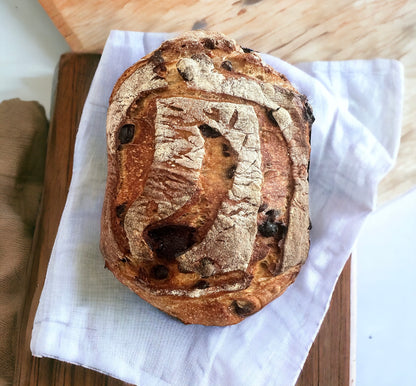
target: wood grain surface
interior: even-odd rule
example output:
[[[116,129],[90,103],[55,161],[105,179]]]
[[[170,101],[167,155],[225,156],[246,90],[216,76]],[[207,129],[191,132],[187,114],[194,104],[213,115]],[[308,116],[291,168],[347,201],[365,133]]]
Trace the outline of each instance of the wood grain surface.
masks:
[[[380,204],[399,195],[416,185],[416,165],[414,151],[416,147],[416,111],[414,107],[416,96],[416,52],[413,48],[416,41],[416,0],[344,0],[330,1],[312,0],[308,1],[292,0],[224,0],[219,2],[212,0],[168,0],[152,1],[116,0],[104,2],[100,0],[38,0],[74,51],[101,52],[110,30],[115,29],[139,31],[154,31],[178,32],[193,29],[205,29],[221,31],[236,39],[241,45],[277,56],[290,63],[302,61],[387,58],[400,60],[405,70],[405,85],[402,141],[396,166],[381,183],[378,197]]]
[[[94,73],[99,60],[99,55],[77,54],[66,54],[60,59],[55,100],[49,135],[44,187],[44,191],[34,239],[31,261],[27,274],[28,287],[16,361],[15,386],[40,385],[44,386],[59,385],[101,385],[118,386],[127,384],[96,372],[74,365],[47,358],[33,358],[30,351],[30,341],[33,322],[42,289],[51,252],[71,180],[73,151],[76,133],[84,102]],[[317,338],[313,345],[298,382],[296,386],[349,385],[350,293],[350,263],[348,262],[336,286],[330,307]]]

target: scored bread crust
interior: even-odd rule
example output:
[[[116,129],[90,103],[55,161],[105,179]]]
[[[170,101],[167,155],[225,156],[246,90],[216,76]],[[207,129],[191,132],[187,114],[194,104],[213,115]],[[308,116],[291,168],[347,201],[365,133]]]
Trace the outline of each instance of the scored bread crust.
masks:
[[[157,49],[126,70],[115,85],[110,100],[107,117],[108,176],[102,215],[100,247],[107,266],[120,281],[149,303],[186,323],[210,325],[228,325],[237,323],[258,311],[271,301],[282,294],[295,279],[308,254],[309,248],[308,174],[310,150],[310,131],[314,118],[306,97],[298,92],[284,76],[265,64],[255,52],[241,47],[219,32],[192,31],[166,41]]]

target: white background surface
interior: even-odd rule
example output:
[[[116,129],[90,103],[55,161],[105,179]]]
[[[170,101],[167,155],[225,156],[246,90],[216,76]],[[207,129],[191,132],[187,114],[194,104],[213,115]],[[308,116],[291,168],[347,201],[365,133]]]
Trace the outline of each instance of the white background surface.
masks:
[[[24,100],[37,100],[44,106],[49,118],[53,73],[62,53],[69,51],[69,47],[57,30],[37,0],[0,0],[0,100],[9,99],[17,97]]]
[[[416,306],[416,245],[414,241],[416,234],[416,189],[409,194],[380,208],[368,221],[357,244],[356,273],[356,283],[357,308],[356,330],[357,342],[356,385],[416,385],[416,376],[413,368],[416,363]],[[0,0],[0,100],[18,97],[24,100],[37,100],[44,106],[49,117],[53,74],[61,54],[70,50],[68,46],[37,1],[33,0]]]
[[[368,218],[357,245],[356,263],[357,267],[357,338],[356,367],[357,385],[400,386],[416,386],[416,374],[415,370],[416,360],[416,257],[416,188],[407,194],[381,207]]]

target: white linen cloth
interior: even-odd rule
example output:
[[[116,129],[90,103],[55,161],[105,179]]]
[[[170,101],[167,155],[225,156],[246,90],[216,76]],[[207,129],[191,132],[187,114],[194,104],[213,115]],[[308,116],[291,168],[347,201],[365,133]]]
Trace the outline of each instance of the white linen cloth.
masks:
[[[269,55],[263,55],[264,60],[286,76],[310,100],[316,119],[312,131],[312,146],[310,170],[310,206],[312,225],[310,254],[296,281],[283,295],[259,312],[237,325],[225,327],[209,327],[198,325],[185,325],[149,305],[117,281],[104,265],[99,249],[100,219],[106,179],[106,112],[109,97],[115,82],[127,67],[158,46],[168,34],[111,31],[85,104],[75,146],[72,181],[51,257],[45,283],[33,327],[31,346],[33,355],[51,357],[91,368],[131,383],[143,385],[290,385],[295,383],[327,309],[335,283],[348,257],[365,218],[374,208],[378,183],[392,166],[398,151],[401,123],[403,72],[400,62],[388,60],[304,63],[294,66]]]

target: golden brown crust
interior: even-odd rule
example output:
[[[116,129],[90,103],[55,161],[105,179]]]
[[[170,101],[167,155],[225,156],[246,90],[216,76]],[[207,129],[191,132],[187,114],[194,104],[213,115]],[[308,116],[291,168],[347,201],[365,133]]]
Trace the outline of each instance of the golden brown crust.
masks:
[[[306,258],[309,248],[308,174],[310,128],[314,117],[305,97],[297,92],[285,77],[263,63],[259,56],[240,47],[232,40],[219,33],[194,31],[163,43],[159,49],[148,55],[127,70],[117,82],[111,96],[107,119],[108,176],[102,216],[101,247],[107,266],[119,280],[148,302],[186,323],[213,325],[235,324],[259,310],[282,293],[293,282]]]

